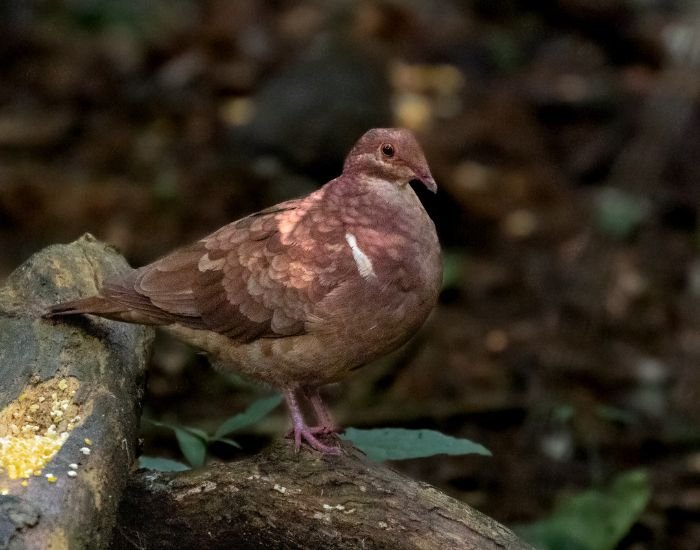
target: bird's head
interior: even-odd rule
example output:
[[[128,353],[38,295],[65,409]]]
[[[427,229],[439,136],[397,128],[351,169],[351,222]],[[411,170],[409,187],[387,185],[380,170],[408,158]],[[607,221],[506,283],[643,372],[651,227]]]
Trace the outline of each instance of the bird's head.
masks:
[[[377,128],[368,131],[357,141],[347,157],[343,170],[343,174],[360,173],[378,177],[394,182],[398,186],[404,186],[414,180],[420,181],[426,188],[435,193],[438,189],[436,183],[432,176],[423,151],[412,132],[406,129],[394,128]]]

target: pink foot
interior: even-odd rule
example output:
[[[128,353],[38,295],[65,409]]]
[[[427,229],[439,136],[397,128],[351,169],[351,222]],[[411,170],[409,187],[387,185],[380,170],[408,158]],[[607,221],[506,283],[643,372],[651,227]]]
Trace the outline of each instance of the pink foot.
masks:
[[[340,454],[340,448],[327,445],[321,442],[315,437],[315,433],[322,433],[315,431],[319,428],[311,428],[307,426],[304,420],[293,389],[284,389],[284,396],[292,418],[293,427],[292,431],[295,443],[295,452],[299,451],[303,440],[312,448],[324,454]]]
[[[318,426],[311,428],[315,433],[324,434],[331,434],[340,433],[342,430],[333,420],[329,410],[324,403],[322,399],[318,388],[306,388],[304,392],[312,406],[315,414],[319,423]]]
[[[327,445],[318,440],[308,427],[302,427],[298,429],[295,427],[294,435],[295,445],[295,450],[297,453],[300,449],[302,440],[306,442],[309,446],[322,453],[336,455],[340,454],[340,450],[338,447]]]
[[[307,428],[310,433],[314,435],[322,436],[334,434],[338,432],[327,426],[308,426]],[[293,438],[295,433],[294,428],[290,428],[284,437],[289,438]]]
[[[329,435],[338,433],[340,431],[333,425],[320,425],[318,426],[308,427],[312,434],[319,435]]]

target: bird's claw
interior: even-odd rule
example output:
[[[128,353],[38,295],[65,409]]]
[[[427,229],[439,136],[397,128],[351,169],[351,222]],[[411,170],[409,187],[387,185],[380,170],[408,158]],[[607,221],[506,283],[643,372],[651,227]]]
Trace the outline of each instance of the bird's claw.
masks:
[[[337,434],[342,433],[343,429],[334,425],[320,425],[318,426],[310,426],[306,428],[311,434],[316,435],[324,436],[333,435]],[[294,428],[290,428],[286,435],[287,438],[292,438],[295,432]]]
[[[302,440],[314,449],[325,454],[336,455],[340,454],[340,448],[324,444],[316,438],[314,431],[317,428],[312,428],[305,426],[295,426],[292,431],[293,433],[295,445],[295,452],[299,452],[302,442]],[[316,432],[325,434],[333,432]]]

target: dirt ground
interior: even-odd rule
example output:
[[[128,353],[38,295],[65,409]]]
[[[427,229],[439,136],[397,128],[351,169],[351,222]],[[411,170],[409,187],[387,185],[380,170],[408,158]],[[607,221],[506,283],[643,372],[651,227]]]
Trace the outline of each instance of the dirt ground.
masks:
[[[399,125],[414,129],[425,149],[441,193],[423,199],[438,228],[445,254],[446,278],[439,306],[417,338],[400,351],[326,393],[343,425],[424,427],[474,439],[490,448],[494,457],[439,457],[395,463],[397,468],[437,486],[510,526],[547,517],[562,495],[607,484],[619,472],[642,467],[650,474],[651,503],[618,547],[693,549],[700,547],[700,259],[699,76],[700,12],[691,3],[572,0],[439,2],[191,1],[120,2],[116,0],[49,2],[6,2],[0,11],[0,278],[45,244],[70,241],[88,231],[120,248],[133,265],[140,265],[251,211],[312,190],[337,174],[350,144],[368,127]],[[244,381],[215,374],[203,358],[175,342],[159,338],[150,378],[146,417],[210,429],[262,393]],[[254,452],[286,429],[282,412],[238,438],[246,452]],[[179,458],[172,433],[144,424],[145,453]],[[234,459],[240,451],[214,446],[214,459]]]

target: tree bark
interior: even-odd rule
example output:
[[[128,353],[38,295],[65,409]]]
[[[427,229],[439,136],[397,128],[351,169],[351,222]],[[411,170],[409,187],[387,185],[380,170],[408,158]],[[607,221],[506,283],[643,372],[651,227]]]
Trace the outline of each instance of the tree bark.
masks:
[[[212,465],[204,469],[177,473],[139,471],[131,478],[121,505],[112,550],[196,548],[219,549],[229,548],[340,549],[525,549],[530,547],[499,523],[428,485],[412,480],[381,464],[373,463],[346,442],[342,456],[325,456],[304,448],[296,455],[290,441],[278,441],[260,454],[237,462]]]
[[[100,549],[109,544],[119,501],[134,458],[145,371],[153,331],[140,326],[82,317],[58,322],[40,319],[44,307],[50,304],[91,294],[104,276],[117,274],[129,268],[123,258],[112,249],[87,235],[72,244],[52,246],[36,254],[14,272],[0,291],[0,468],[0,506],[0,548],[25,549]],[[57,453],[42,467],[40,454],[46,451],[30,446],[38,441],[34,436],[43,437],[41,445],[55,444]],[[23,476],[29,460],[34,463],[33,472],[26,480]]]

